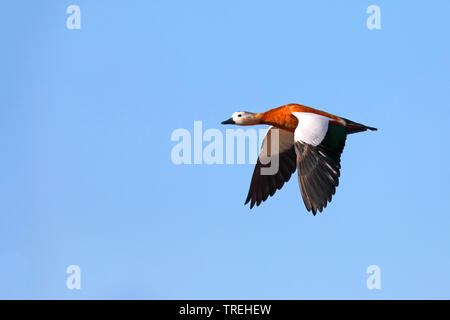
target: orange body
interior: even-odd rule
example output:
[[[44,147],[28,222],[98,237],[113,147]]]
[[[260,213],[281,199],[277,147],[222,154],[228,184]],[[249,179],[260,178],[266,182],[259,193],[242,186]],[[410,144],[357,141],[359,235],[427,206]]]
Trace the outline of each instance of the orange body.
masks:
[[[343,126],[346,126],[346,122],[341,118],[337,116],[327,113],[323,111],[308,107],[303,105],[295,104],[289,104],[273,109],[257,115],[261,118],[261,123],[271,125],[292,132],[294,132],[297,127],[298,123],[298,119],[291,113],[295,112],[305,112],[318,114],[335,120],[330,123]]]

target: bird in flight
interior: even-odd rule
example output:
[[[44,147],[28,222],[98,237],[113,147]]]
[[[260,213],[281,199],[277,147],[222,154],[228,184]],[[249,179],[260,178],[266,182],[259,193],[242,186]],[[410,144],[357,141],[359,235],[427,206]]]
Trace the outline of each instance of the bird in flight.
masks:
[[[306,209],[316,215],[317,211],[321,212],[332,199],[339,182],[340,170],[340,160],[344,147],[347,135],[364,131],[377,129],[303,105],[295,104],[288,104],[262,113],[240,112],[235,112],[230,119],[223,121],[222,124],[233,124],[243,126],[265,124],[270,126],[264,138],[259,156],[254,169],[247,198],[245,204],[250,203],[250,209],[256,204],[258,206],[270,196],[273,196],[277,189],[281,189],[297,168],[300,190]],[[273,166],[277,170],[270,170]]]

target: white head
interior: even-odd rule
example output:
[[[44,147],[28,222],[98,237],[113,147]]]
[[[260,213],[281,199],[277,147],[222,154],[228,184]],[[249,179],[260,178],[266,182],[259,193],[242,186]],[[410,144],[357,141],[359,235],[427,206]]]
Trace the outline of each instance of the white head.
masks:
[[[246,125],[250,125],[259,124],[260,122],[260,118],[257,114],[249,112],[244,111],[234,112],[231,118],[220,123],[223,124],[227,124]]]

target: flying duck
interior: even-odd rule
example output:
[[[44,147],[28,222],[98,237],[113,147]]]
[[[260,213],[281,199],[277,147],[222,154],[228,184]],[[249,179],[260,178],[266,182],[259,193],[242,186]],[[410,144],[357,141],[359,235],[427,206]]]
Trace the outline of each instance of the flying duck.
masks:
[[[364,131],[377,129],[303,105],[295,104],[288,104],[262,113],[240,112],[235,112],[230,119],[220,122],[224,124],[232,124],[244,126],[262,124],[270,125],[262,143],[261,151],[254,169],[247,198],[245,204],[250,203],[250,209],[256,204],[258,206],[270,196],[273,196],[277,189],[281,189],[297,168],[300,190],[306,209],[316,215],[317,211],[321,212],[332,199],[339,182],[340,170],[340,158],[343,151],[347,135]],[[277,170],[273,172],[269,170],[275,158],[278,163]]]

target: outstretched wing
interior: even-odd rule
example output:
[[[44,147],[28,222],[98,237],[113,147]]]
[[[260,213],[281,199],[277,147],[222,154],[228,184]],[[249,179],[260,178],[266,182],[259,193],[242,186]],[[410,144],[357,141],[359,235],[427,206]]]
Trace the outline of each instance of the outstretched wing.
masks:
[[[277,189],[281,189],[285,182],[289,180],[292,174],[297,169],[296,158],[296,154],[294,146],[294,134],[288,131],[276,128],[272,126],[268,130],[262,144],[261,150],[256,164],[254,169],[248,194],[245,204],[250,203],[250,209],[256,204],[257,206],[275,193]]]
[[[299,113],[294,115],[299,119],[299,123],[295,133],[295,149],[297,156],[297,164],[300,189],[304,203],[308,211],[311,211],[315,215],[317,211],[321,212],[331,200],[339,183],[340,169],[340,159],[345,143],[347,133],[345,127],[335,124],[330,123],[329,118],[311,113]]]

